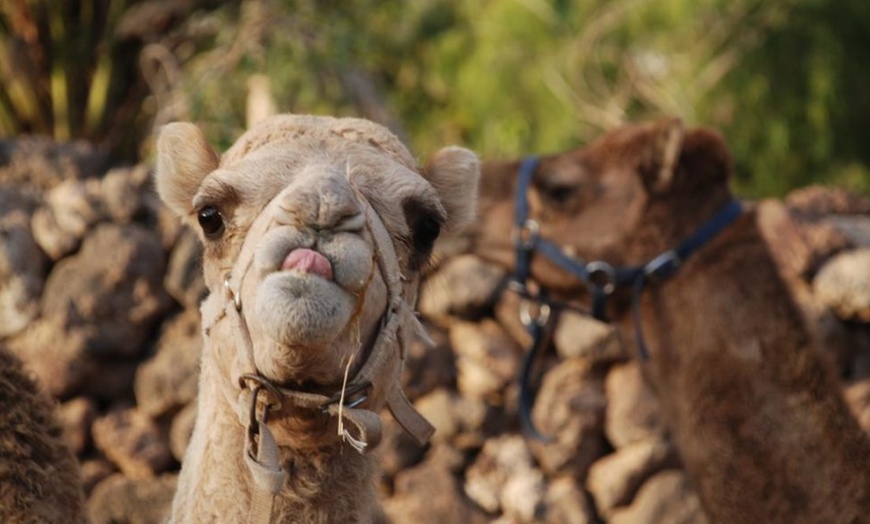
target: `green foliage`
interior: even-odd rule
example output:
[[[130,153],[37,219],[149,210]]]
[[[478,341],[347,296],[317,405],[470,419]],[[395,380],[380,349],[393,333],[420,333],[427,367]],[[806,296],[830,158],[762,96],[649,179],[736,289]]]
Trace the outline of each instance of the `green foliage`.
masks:
[[[711,115],[710,121],[726,129],[737,158],[738,186],[752,194],[781,194],[791,188],[815,182],[827,182],[870,194],[870,136],[864,131],[870,118],[870,99],[866,96],[870,78],[870,4],[811,0],[793,0],[765,33],[757,46],[748,52],[720,86],[709,97],[727,100],[738,110],[717,119]]]
[[[7,61],[0,63],[0,128],[6,133],[37,131],[102,140],[114,147],[148,136],[148,124],[183,118],[203,122],[209,136],[224,148],[244,130],[246,95],[252,75],[268,76],[279,111],[365,116],[389,125],[417,151],[429,152],[446,143],[461,143],[490,158],[563,150],[587,143],[603,131],[624,122],[677,114],[689,124],[719,127],[734,149],[737,169],[735,188],[745,196],[779,195],[797,186],[820,181],[870,193],[870,140],[861,127],[870,119],[870,68],[870,3],[826,0],[538,0],[243,0],[235,2],[169,2],[158,0],[81,0],[63,3],[64,9],[48,10],[48,0],[6,0],[0,4],[0,50]],[[117,18],[145,5],[188,5],[158,37],[120,41]],[[31,9],[42,51],[50,60],[18,68],[21,30],[10,13],[23,6]]]

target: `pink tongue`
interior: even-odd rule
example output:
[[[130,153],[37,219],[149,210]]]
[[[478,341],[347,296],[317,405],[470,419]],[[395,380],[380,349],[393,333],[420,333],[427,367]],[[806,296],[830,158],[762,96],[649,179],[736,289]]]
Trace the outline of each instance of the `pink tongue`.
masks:
[[[312,250],[303,248],[299,248],[292,251],[287,255],[282,264],[281,270],[297,270],[306,273],[312,273],[328,280],[332,280],[333,276],[331,264],[322,254]]]

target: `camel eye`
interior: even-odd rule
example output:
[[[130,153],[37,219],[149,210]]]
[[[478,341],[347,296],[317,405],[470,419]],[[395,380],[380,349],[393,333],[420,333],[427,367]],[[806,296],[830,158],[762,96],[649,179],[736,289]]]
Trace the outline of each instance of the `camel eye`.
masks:
[[[434,243],[440,233],[441,226],[441,222],[432,215],[427,215],[418,220],[414,228],[414,246],[416,250],[426,252],[431,252]]]
[[[404,211],[411,233],[410,243],[413,250],[409,261],[410,268],[415,271],[424,267],[432,254],[434,243],[441,231],[441,227],[444,220],[442,216],[426,205],[414,200],[404,202]]]
[[[545,198],[551,202],[558,204],[565,204],[573,197],[577,190],[576,185],[567,183],[546,181],[539,184],[538,189]]]
[[[198,211],[197,216],[198,221],[206,237],[211,238],[217,238],[224,232],[224,223],[223,218],[219,211],[214,206],[205,206]]]

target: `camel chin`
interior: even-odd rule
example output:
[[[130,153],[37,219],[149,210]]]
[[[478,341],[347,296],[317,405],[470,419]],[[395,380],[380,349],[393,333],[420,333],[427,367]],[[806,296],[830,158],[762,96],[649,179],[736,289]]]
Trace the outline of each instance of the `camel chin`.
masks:
[[[265,334],[281,345],[298,348],[314,348],[328,346],[341,336],[346,330],[357,307],[358,298],[335,283],[318,275],[296,271],[280,271],[268,275],[259,286],[255,303],[257,321]]]

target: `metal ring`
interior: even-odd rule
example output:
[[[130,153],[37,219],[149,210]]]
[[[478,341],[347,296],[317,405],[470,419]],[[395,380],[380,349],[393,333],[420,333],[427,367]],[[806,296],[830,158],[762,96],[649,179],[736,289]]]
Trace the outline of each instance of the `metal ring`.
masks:
[[[523,300],[520,302],[519,313],[520,320],[524,326],[528,326],[535,322],[539,326],[544,326],[549,319],[551,311],[549,304],[542,302],[534,302],[538,306],[534,316],[532,314],[531,305],[533,301],[529,300]]]
[[[344,390],[344,395],[345,399],[344,407],[349,408],[354,408],[365,402],[368,398],[368,393],[372,386],[371,382],[367,380],[363,382],[355,384],[349,384]],[[326,413],[329,411],[329,406],[341,402],[342,392],[340,389],[326,401],[320,405],[321,412]],[[362,392],[364,394],[350,401],[350,397]]]
[[[512,231],[512,240],[515,245],[524,249],[529,250],[533,248],[540,233],[540,224],[536,221],[532,219],[526,219],[522,225],[515,227]]]
[[[602,290],[606,295],[610,295],[615,291],[616,283],[616,271],[609,263],[601,261],[594,261],[587,264],[586,267],[590,284]],[[595,279],[596,275],[602,275],[604,279],[603,284],[599,284]]]
[[[227,297],[231,299],[237,311],[241,311],[241,301],[240,297],[236,295],[232,288],[230,284],[230,274],[226,274],[224,281],[224,287]]]
[[[526,284],[515,279],[516,278],[511,278],[507,283],[506,288],[507,290],[517,294],[521,297],[527,297],[529,294]]]
[[[256,397],[261,389],[265,389],[272,395],[274,402],[266,404],[267,408],[274,411],[282,409],[283,405],[283,395],[279,389],[266,378],[254,373],[249,373],[242,375],[239,379],[239,383],[242,388],[248,387],[248,381],[256,383],[255,387],[251,388],[254,394],[254,402],[256,402]]]
[[[679,268],[682,262],[681,258],[675,250],[669,250],[657,256],[647,264],[643,268],[645,276],[655,280],[669,276]]]

